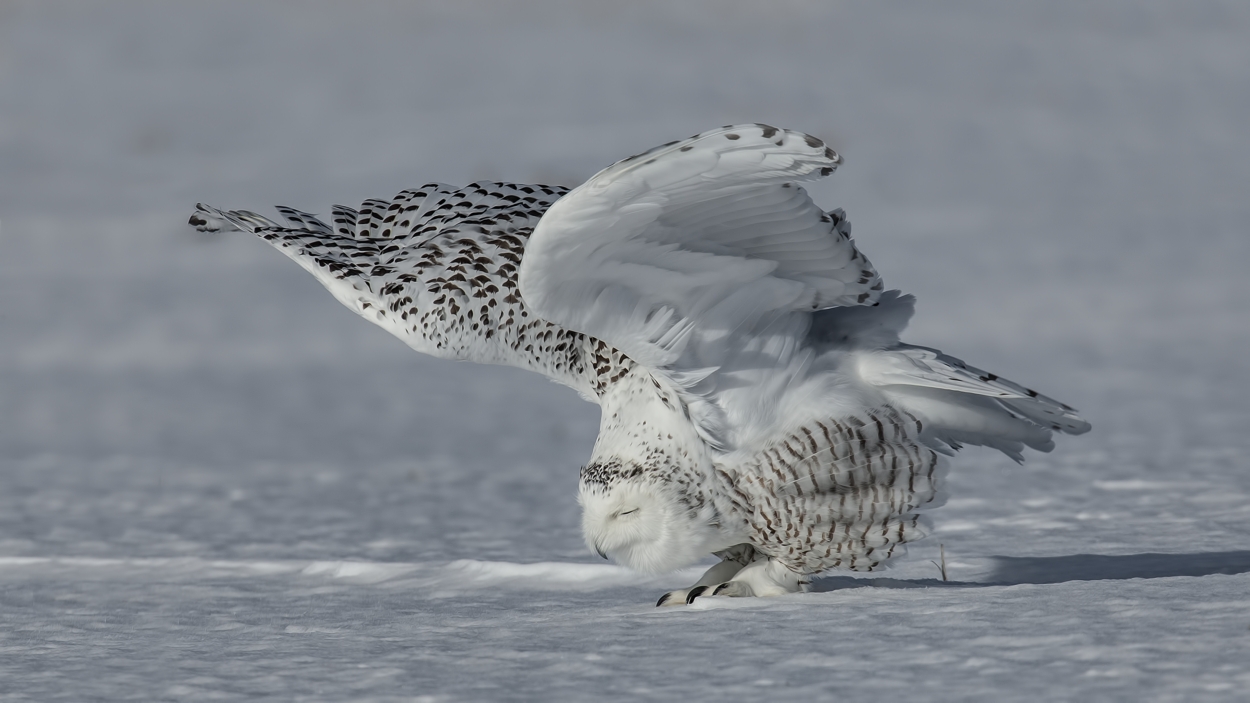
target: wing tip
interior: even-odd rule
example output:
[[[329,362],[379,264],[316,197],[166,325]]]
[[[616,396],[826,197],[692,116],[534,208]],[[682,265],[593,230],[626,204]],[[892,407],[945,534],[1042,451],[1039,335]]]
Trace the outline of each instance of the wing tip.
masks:
[[[226,219],[218,209],[203,203],[196,203],[196,208],[187,221],[197,232],[218,232],[224,229],[233,229]]]
[[[198,231],[207,232],[238,230],[254,233],[278,226],[274,222],[256,213],[246,210],[239,210],[227,211],[201,203],[197,203],[196,210],[187,221]]]
[[[764,123],[743,123],[727,125],[696,134],[684,140],[671,141],[617,161],[605,171],[621,167],[632,168],[649,165],[667,154],[688,152],[696,149],[696,143],[715,141],[717,137],[740,144],[727,148],[726,152],[742,149],[762,149],[766,151],[797,157],[790,167],[782,169],[786,180],[807,180],[829,176],[846,160],[820,138],[803,132],[780,128]]]

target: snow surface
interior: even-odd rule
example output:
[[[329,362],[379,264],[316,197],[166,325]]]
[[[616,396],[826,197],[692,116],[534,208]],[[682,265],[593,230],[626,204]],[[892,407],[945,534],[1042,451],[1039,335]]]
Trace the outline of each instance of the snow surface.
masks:
[[[7,700],[712,700],[1245,700],[1250,690],[1250,204],[1250,4],[1190,2],[923,3],[418,3],[5,2],[0,7],[0,698]],[[184,223],[195,201],[261,210],[276,202],[318,212],[434,179],[457,184],[480,178],[575,184],[620,157],[712,126],[758,120],[823,135],[848,161],[815,195],[850,212],[858,242],[890,284],[920,296],[910,341],[940,348],[1080,407],[1096,429],[1020,466],[988,452],[967,451],[951,471],[951,502],[933,514],[938,533],[877,579],[831,574],[814,593],[767,600],[704,599],[692,608],[654,609],[654,599],[694,573],[646,578],[600,561],[581,544],[574,486],[599,422],[594,407],[536,375],[424,359],[343,308],[303,272],[258,240],[193,234]],[[938,580],[939,544],[951,581]]]

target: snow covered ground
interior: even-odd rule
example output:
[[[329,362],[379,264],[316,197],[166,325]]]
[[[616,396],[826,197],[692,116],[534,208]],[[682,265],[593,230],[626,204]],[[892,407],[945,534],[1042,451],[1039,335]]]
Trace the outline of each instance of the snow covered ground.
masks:
[[[239,699],[266,695],[287,700],[914,700],[1244,700],[1250,690],[1250,161],[1250,9],[1245,3],[717,3],[51,2],[0,3],[0,700]],[[858,241],[889,283],[921,298],[908,340],[941,348],[1080,407],[1096,429],[1020,466],[987,452],[967,451],[951,471],[951,503],[933,514],[938,533],[876,579],[829,575],[812,594],[765,600],[705,599],[692,608],[654,609],[655,598],[692,576],[642,577],[598,560],[581,545],[574,487],[598,426],[597,409],[536,375],[423,359],[341,307],[308,276],[257,240],[196,235],[183,224],[195,201],[260,210],[276,202],[318,212],[434,179],[455,183],[481,178],[575,184],[615,159],[713,126],[758,120],[823,135],[848,161],[815,195],[850,212]],[[938,580],[939,544],[945,548],[950,582]]]

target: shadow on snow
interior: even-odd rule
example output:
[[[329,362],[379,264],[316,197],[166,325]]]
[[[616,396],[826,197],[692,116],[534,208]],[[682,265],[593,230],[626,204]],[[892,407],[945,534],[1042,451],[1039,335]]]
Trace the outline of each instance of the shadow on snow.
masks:
[[[1050,584],[1062,582],[1160,578],[1222,574],[1230,575],[1250,572],[1250,550],[1186,554],[1147,553],[1117,556],[1082,554],[1054,557],[991,557],[993,568],[985,577],[976,581],[942,581],[938,579],[922,579],[860,578],[837,576],[820,578],[813,583],[813,590],[819,592],[861,587],[892,588],[946,587],[975,587],[1029,584]]]

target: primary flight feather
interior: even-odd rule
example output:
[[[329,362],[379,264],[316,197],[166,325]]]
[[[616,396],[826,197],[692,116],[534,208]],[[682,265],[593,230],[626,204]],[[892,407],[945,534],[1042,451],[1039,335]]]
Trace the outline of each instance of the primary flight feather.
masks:
[[[479,182],[460,188],[434,183],[353,209],[336,205],[329,225],[307,213],[280,207],[286,225],[247,211],[224,211],[200,204],[189,222],[202,230],[240,229],[258,234],[313,274],[341,302],[422,352],[445,358],[512,365],[542,373],[601,405],[601,431],[579,484],[584,536],[591,549],[637,569],[656,572],[683,567],[712,552],[723,559],[691,587],[664,595],[660,605],[682,605],[704,595],[765,596],[804,590],[813,574],[835,568],[872,570],[923,534],[920,511],[939,503],[946,456],[964,444],[990,445],[1020,462],[1024,446],[1049,452],[1054,431],[1077,435],[1090,429],[1073,408],[940,352],[899,342],[913,309],[913,298],[888,290],[851,238],[843,211],[823,212],[797,183],[832,174],[842,159],[815,136],[753,123],[716,129],[624,159],[575,188]]]

